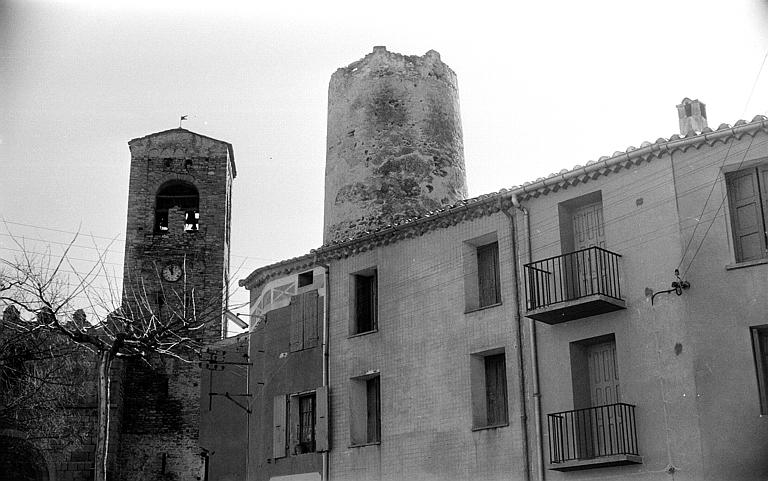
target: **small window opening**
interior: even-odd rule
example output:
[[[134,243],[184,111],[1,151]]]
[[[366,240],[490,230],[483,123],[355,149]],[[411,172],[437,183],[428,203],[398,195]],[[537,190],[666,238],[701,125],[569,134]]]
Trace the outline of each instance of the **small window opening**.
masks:
[[[381,442],[381,403],[380,374],[375,374],[351,379],[350,386],[350,440],[353,447]]]
[[[377,319],[377,271],[374,269],[370,269],[363,272],[353,275],[353,310],[352,314],[353,323],[351,327],[351,335],[374,331],[378,330]]]
[[[299,288],[310,285],[313,283],[313,271],[307,271],[309,272],[302,273],[298,275],[298,286]]]
[[[471,355],[470,373],[471,383],[473,429],[479,429],[508,425],[508,407],[505,352],[501,348]]]
[[[180,183],[173,183],[162,188],[157,192],[155,207],[155,233],[167,233],[169,230],[169,212],[171,208],[175,207],[184,211],[184,232],[193,232],[199,230],[199,221],[200,217],[199,208],[199,195],[197,189],[191,184],[179,182]]]

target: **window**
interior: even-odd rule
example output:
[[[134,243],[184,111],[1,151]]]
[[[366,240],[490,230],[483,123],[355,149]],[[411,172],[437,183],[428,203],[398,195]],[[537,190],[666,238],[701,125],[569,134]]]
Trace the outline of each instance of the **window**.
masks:
[[[474,429],[503,426],[508,424],[508,409],[505,353],[502,348],[474,354],[471,357],[471,368],[473,423]]]
[[[198,231],[199,227],[199,221],[200,217],[199,208],[199,195],[197,190],[193,185],[182,182],[174,182],[161,188],[156,195],[155,210],[155,224],[154,231],[161,234],[168,233],[172,228],[175,221],[172,214],[174,208],[183,213],[183,231],[188,232]]]
[[[379,443],[381,439],[381,419],[380,374],[374,374],[357,378],[353,378],[350,383],[350,405],[351,411],[350,415],[351,445],[361,445]]]
[[[314,272],[312,271],[302,273],[298,274],[298,286],[299,288],[307,286],[313,284]]]
[[[768,165],[758,166],[726,174],[726,185],[728,194],[736,260],[738,262],[742,262],[759,259],[766,257],[766,214],[768,214]]]
[[[465,242],[463,250],[465,297],[466,312],[501,304],[499,261],[499,246],[495,232]]]
[[[500,281],[499,277],[498,254],[498,242],[494,242],[477,248],[478,274],[479,304],[480,308],[498,304],[500,301],[500,291],[499,287]]]
[[[328,451],[329,447],[328,430],[328,387],[322,386],[317,388],[312,392],[306,392],[290,395],[281,395],[275,396],[273,404],[273,458],[285,457],[287,453],[294,455]]]
[[[299,396],[297,400],[298,410],[298,441],[296,447],[297,454],[312,452],[315,450],[315,395],[314,393],[306,395]]]
[[[768,325],[764,326],[756,327],[751,328],[753,349],[758,380],[758,386],[760,398],[761,414],[768,414]]]
[[[290,301],[291,315],[290,350],[292,352],[313,348],[319,346],[319,331],[318,327],[319,321],[322,317],[322,304],[320,303],[317,290],[313,290],[298,295],[292,296]]]
[[[352,335],[375,331],[378,329],[377,320],[377,272],[375,268],[371,268],[352,275],[352,311],[351,316],[352,320],[350,332]]]

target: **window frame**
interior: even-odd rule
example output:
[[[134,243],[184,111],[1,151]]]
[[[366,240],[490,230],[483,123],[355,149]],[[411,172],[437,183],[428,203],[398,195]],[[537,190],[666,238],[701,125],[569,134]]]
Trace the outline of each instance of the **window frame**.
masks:
[[[760,403],[760,415],[768,415],[768,325],[762,325],[760,326],[754,326],[750,328],[750,336],[751,340],[757,380]]]
[[[741,168],[724,172],[724,181],[728,206],[728,228],[730,232],[730,238],[733,244],[733,257],[736,265],[748,265],[761,264],[768,259],[768,219],[768,171],[768,162],[763,161]],[[736,180],[750,175],[753,179],[755,190],[754,197],[757,210],[757,232],[759,236],[759,246],[760,254],[756,257],[745,258],[743,251],[743,246],[739,239],[738,213],[739,203],[736,197]]]
[[[295,396],[295,401],[291,406],[295,405],[298,411],[298,431],[296,437],[296,444],[293,446],[295,454],[302,454],[316,452],[316,442],[317,438],[316,427],[317,404],[316,395],[314,391],[310,393],[306,393]],[[302,411],[302,407],[308,399],[311,409],[309,412],[309,425],[305,425],[305,415],[307,413]],[[304,439],[305,430],[309,432],[309,440]]]
[[[381,444],[381,432],[382,426],[381,405],[381,376],[379,371],[362,376],[351,378],[349,383],[350,405],[350,411],[349,415],[350,441],[349,447],[358,447]]]
[[[493,231],[463,242],[462,249],[462,255],[464,288],[465,314],[495,307],[501,305],[503,296],[501,274],[501,247],[497,233]],[[486,251],[490,252],[494,270],[494,275],[491,281],[483,281],[482,275],[483,267],[481,263]],[[494,294],[489,301],[485,297],[481,289],[483,285],[494,285]]]
[[[509,408],[508,368],[505,348],[502,347],[470,354],[471,403],[472,407],[472,430],[474,431],[508,426],[510,417]],[[496,386],[496,394],[492,399],[489,393],[491,374],[489,370],[489,360],[498,362],[501,358],[499,365],[504,367],[496,373],[501,375],[500,381]],[[493,404],[500,401],[500,407],[493,410]],[[494,413],[498,413],[502,416],[497,419]]]
[[[350,274],[350,314],[349,337],[353,337],[367,334],[377,332],[379,328],[379,305],[378,270],[375,266]],[[367,291],[368,309],[364,309],[361,305],[361,294],[363,290]],[[361,314],[363,310],[367,310],[369,316],[365,321],[365,326],[361,326]]]
[[[500,278],[499,257],[499,249],[498,240],[490,243],[478,246],[476,249],[478,280],[478,309],[483,309],[500,304],[501,300]],[[490,264],[493,271],[492,278],[485,278],[483,274],[486,270],[484,263],[486,262]],[[486,289],[483,288],[485,283]],[[487,292],[491,290],[494,292]]]

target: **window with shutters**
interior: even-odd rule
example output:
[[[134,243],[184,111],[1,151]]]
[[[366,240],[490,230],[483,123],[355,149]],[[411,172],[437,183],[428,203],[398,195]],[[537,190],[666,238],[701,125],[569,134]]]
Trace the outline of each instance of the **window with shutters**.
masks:
[[[277,395],[274,400],[273,417],[273,442],[274,458],[285,457],[287,452],[291,455],[298,455],[317,452],[324,452],[329,450],[328,425],[328,390],[327,386],[321,386],[310,392],[305,392],[289,395]]]
[[[494,306],[501,304],[499,253],[499,246],[495,232],[465,242],[463,251],[465,296],[465,304],[467,312]]]
[[[768,325],[756,327],[751,328],[752,342],[758,383],[758,387],[760,399],[760,412],[764,415],[768,414]]]
[[[378,373],[350,379],[350,438],[352,446],[375,444],[381,442],[381,407],[380,376]]]
[[[736,261],[743,262],[766,258],[768,254],[766,247],[766,216],[768,212],[768,163],[726,174],[726,183],[728,195]]]
[[[291,311],[291,326],[290,351],[294,352],[312,348],[319,346],[319,322],[322,317],[322,304],[319,300],[317,289],[293,296],[290,301]]]
[[[375,331],[378,329],[377,272],[375,268],[371,268],[356,273],[351,276],[351,292],[350,335],[356,335]]]
[[[481,429],[504,426],[508,425],[508,408],[505,354],[503,348],[472,354],[471,359],[471,379],[472,387],[471,391],[474,429]]]

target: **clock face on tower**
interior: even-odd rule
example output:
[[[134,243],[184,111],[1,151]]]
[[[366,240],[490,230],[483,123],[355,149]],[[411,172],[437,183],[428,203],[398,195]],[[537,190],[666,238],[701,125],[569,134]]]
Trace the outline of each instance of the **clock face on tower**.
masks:
[[[162,276],[166,281],[173,282],[178,281],[181,277],[183,272],[181,267],[177,264],[173,263],[168,263],[162,270]]]

